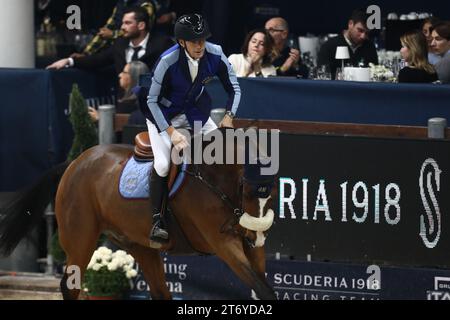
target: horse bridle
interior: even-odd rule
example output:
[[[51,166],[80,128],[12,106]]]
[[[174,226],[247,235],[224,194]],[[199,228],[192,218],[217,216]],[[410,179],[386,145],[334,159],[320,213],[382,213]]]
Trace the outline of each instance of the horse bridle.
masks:
[[[238,196],[239,200],[239,206],[235,206],[229,196],[228,196],[221,190],[206,180],[202,175],[198,166],[199,165],[194,165],[194,171],[190,171],[186,168],[184,172],[198,180],[205,185],[208,189],[214,193],[233,211],[234,215],[231,219],[232,221],[228,220],[221,226],[220,231],[222,233],[229,231],[235,231],[235,233],[239,233],[233,228],[238,224],[240,219],[244,213],[243,204],[243,188],[246,181],[251,184],[252,182],[248,179],[241,177],[239,183],[239,192]],[[255,247],[255,242],[247,237],[246,235],[242,235],[247,242],[250,247]]]
[[[194,165],[194,172],[184,169],[187,174],[197,179],[201,182],[210,190],[216,194],[233,212],[237,220],[244,214],[243,203],[243,189],[244,181],[242,177],[241,177],[239,185],[239,195],[238,193],[239,201],[239,206],[235,206],[229,196],[228,196],[221,190],[207,181],[202,175],[197,165]],[[222,233],[223,226],[221,229]]]

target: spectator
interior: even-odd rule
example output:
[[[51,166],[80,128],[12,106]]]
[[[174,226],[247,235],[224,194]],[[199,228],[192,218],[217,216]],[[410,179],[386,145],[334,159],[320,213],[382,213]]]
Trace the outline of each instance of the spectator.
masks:
[[[329,67],[333,77],[334,78],[336,71],[340,66],[341,62],[335,59],[336,50],[338,46],[346,46],[349,48],[350,58],[350,63],[355,66],[363,65],[367,67],[369,63],[378,64],[378,56],[375,46],[368,38],[369,30],[367,27],[367,22],[368,16],[365,11],[355,10],[352,14],[348,22],[348,29],[343,31],[339,36],[330,39],[321,46],[318,57],[318,65],[320,66],[325,65]]]
[[[433,26],[439,22],[439,19],[435,17],[431,17],[426,19],[425,19],[422,25],[422,31],[425,36],[427,40],[428,46],[428,58],[429,62],[433,65],[437,63],[439,59],[439,56],[434,53],[433,52],[431,46],[432,38],[431,33],[432,35]]]
[[[133,61],[127,64],[126,64],[123,70],[119,75],[119,83],[124,92],[124,96],[117,101],[115,112],[118,113],[131,113],[128,122],[130,124],[140,124],[145,125],[146,121],[138,105],[138,99],[133,90],[138,84],[140,75],[149,73],[149,69],[147,65],[140,61]],[[93,121],[98,121],[98,113],[96,109],[89,107],[89,113]]]
[[[151,68],[158,58],[160,54],[174,44],[168,37],[158,36],[150,36],[149,32],[150,26],[148,22],[149,18],[147,11],[143,8],[139,7],[135,7],[126,10],[123,16],[121,29],[123,33],[123,37],[118,38],[111,47],[98,53],[89,56],[77,58],[65,58],[57,61],[46,68],[49,69],[60,69],[66,67],[73,67],[85,69],[96,69],[110,65],[114,65],[117,75],[121,72],[126,64],[132,61],[137,60],[144,62]]]
[[[243,45],[241,54],[231,54],[228,59],[238,77],[261,77],[276,76],[277,73],[275,68],[271,62],[273,43],[273,41],[269,34],[263,29],[255,29],[247,34]]]
[[[277,75],[282,76],[290,76],[306,78],[308,77],[308,68],[300,62],[300,51],[296,48],[291,48],[287,45],[287,41],[289,33],[289,27],[287,21],[279,16],[266,21],[265,28],[274,40],[275,57],[273,64],[277,70]]]
[[[427,53],[428,53],[427,49],[428,47],[426,38],[421,31],[413,31],[407,33],[401,37],[400,42],[401,40],[402,47],[400,51],[403,58],[407,63],[406,67],[399,71],[398,82],[421,83],[430,83],[438,80],[436,72],[432,65],[428,62]]]
[[[438,55],[440,59],[435,65],[436,70],[440,81],[444,83],[450,83],[450,22],[447,21],[436,24],[432,33],[432,38],[431,47],[434,53]]]
[[[173,11],[172,4],[172,0],[155,0],[156,8],[156,13],[155,32],[163,34],[168,35],[172,34],[173,25],[177,19],[177,15],[175,11]]]
[[[140,6],[146,10],[149,18],[148,21],[149,30],[153,26],[155,18],[155,8],[152,1],[138,0],[118,0],[116,5],[113,10],[111,17],[107,21],[105,25],[101,28],[97,34],[87,45],[81,54],[75,53],[70,56],[73,58],[77,57],[77,58],[97,53],[113,44],[114,40],[123,35],[121,28],[122,19],[124,14],[127,9]]]

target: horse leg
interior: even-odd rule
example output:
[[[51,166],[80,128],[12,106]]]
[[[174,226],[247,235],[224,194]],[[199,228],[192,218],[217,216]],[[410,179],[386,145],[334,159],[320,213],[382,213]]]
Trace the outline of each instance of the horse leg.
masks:
[[[126,249],[135,258],[138,263],[140,268],[143,272],[145,280],[150,287],[150,293],[152,300],[168,300],[172,298],[171,294],[167,287],[165,280],[165,275],[163,261],[160,255],[160,251],[142,246],[136,245]]]
[[[79,284],[82,282],[85,271],[95,249],[96,249],[97,243],[100,233],[99,228],[92,209],[83,208],[84,211],[66,208],[64,215],[75,217],[79,214],[77,222],[70,225],[63,222],[58,226],[60,243],[65,252],[67,257],[66,264],[66,269],[60,283],[61,292],[65,300],[75,300],[79,298],[80,288]],[[71,280],[73,275],[68,272],[74,272],[75,269],[77,273],[76,286]]]
[[[265,300],[275,300],[276,298],[275,293],[264,277],[264,273],[261,274],[261,262],[258,263],[260,270],[254,268],[244,252],[242,241],[239,239],[235,238],[222,242],[221,248],[217,248],[216,254],[231,268],[238,277],[252,289],[254,290],[258,298]],[[256,250],[256,252],[260,258],[260,252]]]
[[[244,251],[246,256],[250,262],[251,265],[253,270],[257,273],[259,277],[265,281],[266,277],[265,278],[266,264],[265,255],[265,251],[264,247],[260,247],[252,248],[246,243],[244,243]]]

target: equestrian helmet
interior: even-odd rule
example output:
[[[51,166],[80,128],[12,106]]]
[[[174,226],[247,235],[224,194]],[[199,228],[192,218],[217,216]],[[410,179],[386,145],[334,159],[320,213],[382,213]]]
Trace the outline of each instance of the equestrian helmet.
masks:
[[[200,14],[188,14],[182,16],[176,21],[174,29],[174,34],[176,39],[181,39],[187,41],[192,41],[202,39],[208,39],[211,35],[207,22]]]

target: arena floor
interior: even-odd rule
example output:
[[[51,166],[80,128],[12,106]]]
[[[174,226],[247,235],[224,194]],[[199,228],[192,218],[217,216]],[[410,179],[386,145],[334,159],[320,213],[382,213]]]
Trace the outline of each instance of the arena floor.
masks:
[[[26,273],[4,272],[0,271],[0,300],[62,300],[62,298],[59,287],[60,278],[44,275],[36,273]]]

